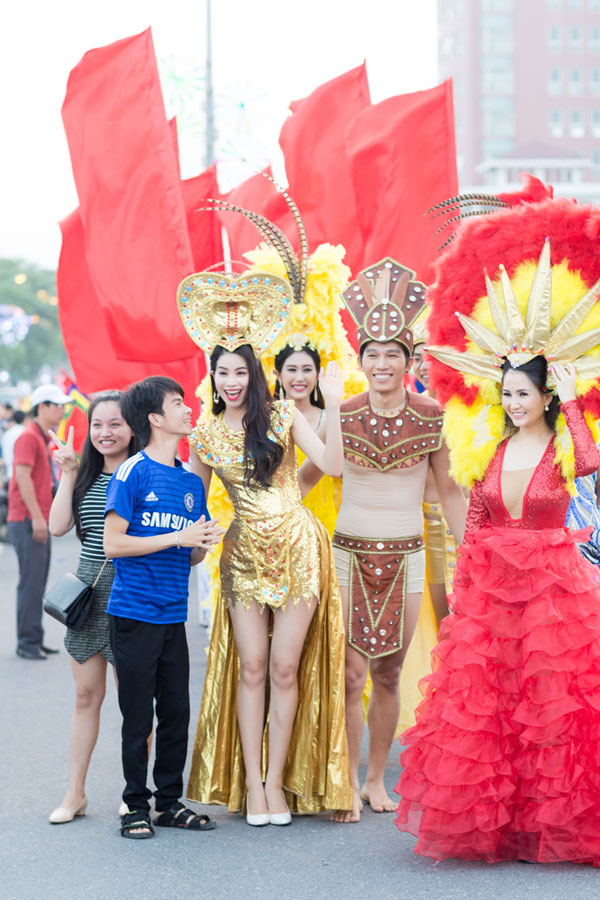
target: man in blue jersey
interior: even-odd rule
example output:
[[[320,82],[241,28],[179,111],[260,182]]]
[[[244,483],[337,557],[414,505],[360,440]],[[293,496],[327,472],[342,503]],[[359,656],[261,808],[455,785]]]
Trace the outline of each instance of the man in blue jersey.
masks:
[[[148,737],[153,728],[154,702],[157,720],[154,770],[156,825],[202,830],[215,827],[208,817],[196,815],[181,803],[189,721],[189,660],[185,630],[190,566],[198,563],[211,545],[219,541],[224,531],[209,517],[202,480],[184,468],[176,458],[178,442],[192,432],[191,409],[185,405],[181,386],[170,378],[153,376],[131,386],[122,401],[122,414],[145,448],[118,467],[107,489],[104,547],[108,558],[114,559],[116,573],[108,606],[111,640],[117,670],[119,704],[123,716],[122,737],[122,760],[126,786],[122,796],[130,811],[122,817],[121,832],[124,837],[139,839],[153,837],[154,831],[149,816],[151,792],[147,787]]]

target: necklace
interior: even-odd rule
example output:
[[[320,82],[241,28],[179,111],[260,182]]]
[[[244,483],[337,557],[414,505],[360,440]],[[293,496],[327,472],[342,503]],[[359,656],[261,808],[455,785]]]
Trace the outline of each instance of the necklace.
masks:
[[[392,418],[396,417],[405,410],[408,404],[408,394],[406,394],[404,402],[397,408],[386,410],[379,409],[369,400],[369,404],[374,414],[384,418]]]

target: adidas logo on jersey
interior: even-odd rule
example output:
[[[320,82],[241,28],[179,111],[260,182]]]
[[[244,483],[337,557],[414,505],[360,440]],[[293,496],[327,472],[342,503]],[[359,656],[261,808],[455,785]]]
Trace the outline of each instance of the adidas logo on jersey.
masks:
[[[151,491],[145,498],[146,503],[147,502],[158,502],[159,498],[155,495],[154,491]]]

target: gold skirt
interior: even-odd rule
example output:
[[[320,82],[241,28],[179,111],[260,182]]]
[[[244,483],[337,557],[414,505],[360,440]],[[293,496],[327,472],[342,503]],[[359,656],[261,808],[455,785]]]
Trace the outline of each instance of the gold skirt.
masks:
[[[298,705],[283,777],[283,786],[291,812],[307,814],[336,809],[352,809],[352,794],[345,724],[344,666],[345,638],[340,594],[334,567],[329,537],[323,525],[315,519],[321,562],[321,590],[319,603],[307,635],[298,670]],[[236,694],[239,677],[239,660],[229,613],[221,596],[216,607],[187,795],[190,800],[205,804],[226,805],[231,813],[244,811],[246,795],[244,762],[236,712]],[[266,774],[268,755],[268,731],[266,722],[263,738],[263,779]]]

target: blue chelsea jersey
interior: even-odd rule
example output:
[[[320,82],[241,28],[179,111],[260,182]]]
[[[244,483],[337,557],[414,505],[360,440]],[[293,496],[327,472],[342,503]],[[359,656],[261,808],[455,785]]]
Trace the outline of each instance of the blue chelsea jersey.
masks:
[[[200,477],[186,470],[177,459],[174,467],[164,465],[149,458],[145,452],[141,451],[121,464],[114,474],[107,488],[106,513],[114,511],[129,523],[127,535],[145,537],[181,530],[196,521],[203,515],[209,519],[204,488]],[[178,548],[174,546],[145,556],[120,557],[114,560],[116,572],[107,609],[108,614],[157,624],[183,623],[187,618],[188,590],[191,548]]]

